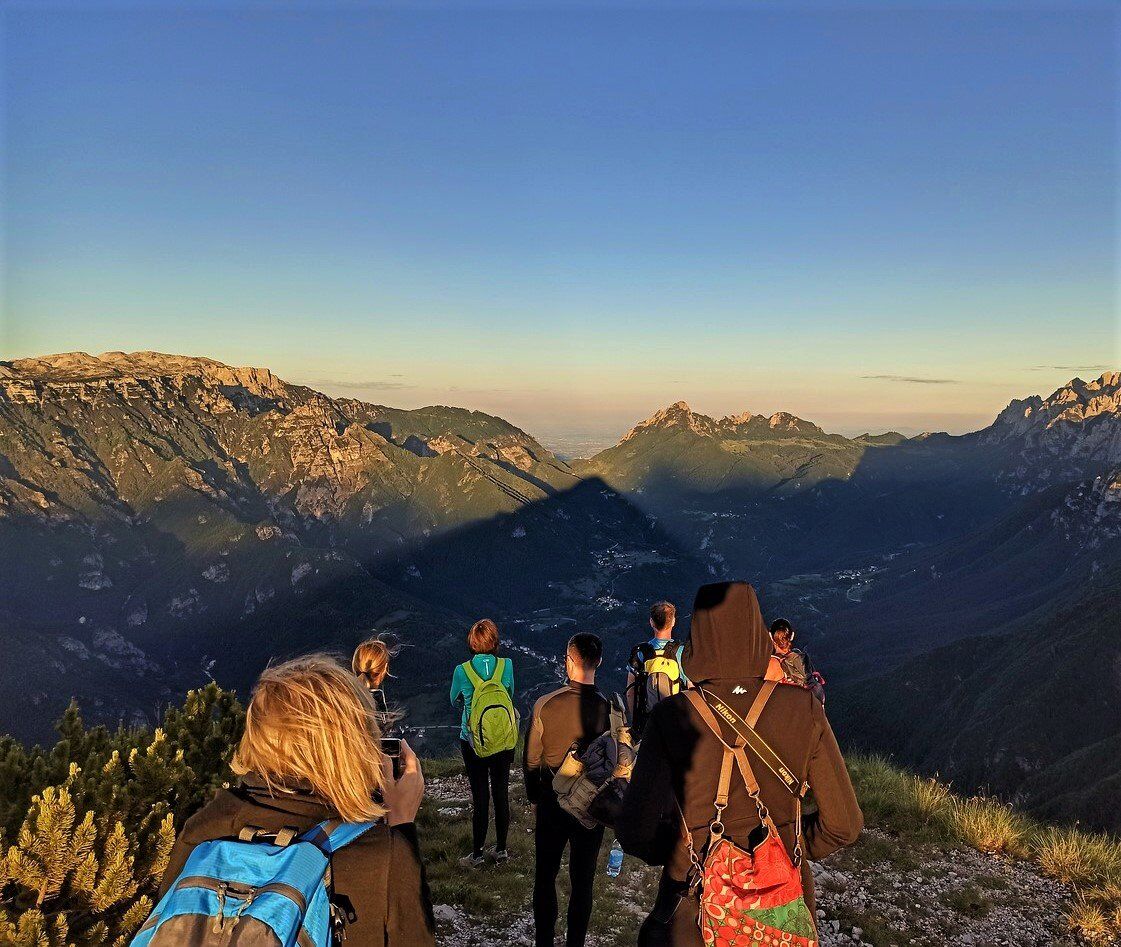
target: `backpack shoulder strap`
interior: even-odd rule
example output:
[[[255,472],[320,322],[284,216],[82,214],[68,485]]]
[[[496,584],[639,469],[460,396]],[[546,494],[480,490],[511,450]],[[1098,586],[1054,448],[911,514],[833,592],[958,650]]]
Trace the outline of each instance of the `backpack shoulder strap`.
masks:
[[[615,737],[626,725],[625,713],[622,707],[618,706],[616,702],[612,701],[609,713],[609,732]]]
[[[799,779],[756,730],[715,695],[702,689],[703,697],[698,693],[694,703],[698,700],[705,704],[712,704],[707,708],[715,723],[712,707],[722,717],[743,741],[781,782],[791,794],[800,799],[805,795],[809,787],[807,783]],[[755,703],[759,704],[758,710],[760,714],[778,682],[764,682],[773,685],[762,690]],[[690,691],[690,699],[694,699],[692,695],[698,692]]]
[[[335,852],[354,841],[373,828],[377,823],[372,822],[348,823],[335,819],[322,822],[308,830],[300,836],[300,840],[310,842],[318,848],[329,857]]]
[[[748,727],[755,729],[762,712],[779,682],[772,680],[765,680],[760,690],[752,704],[745,721]]]
[[[685,692],[687,697],[703,720],[716,737],[729,750],[730,746],[725,739],[720,725],[711,709],[698,690],[690,690]]]
[[[496,662],[495,669],[488,681],[488,683],[495,682],[501,683],[502,678],[505,668],[506,658],[496,658]]]
[[[484,683],[482,677],[474,670],[473,659],[465,662],[461,665],[464,669],[465,674],[472,685],[472,689],[478,689]]]

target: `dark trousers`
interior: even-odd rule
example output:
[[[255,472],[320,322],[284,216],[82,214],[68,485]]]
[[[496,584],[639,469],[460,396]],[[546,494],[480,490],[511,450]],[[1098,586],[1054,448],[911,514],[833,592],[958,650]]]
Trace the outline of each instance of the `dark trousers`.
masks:
[[[475,855],[482,853],[489,825],[490,800],[493,794],[496,832],[496,849],[506,850],[510,820],[509,789],[510,769],[514,756],[513,749],[482,758],[477,755],[468,742],[461,739],[460,744],[472,798],[472,850]]]
[[[667,885],[664,876],[652,911],[641,926],[637,940],[638,947],[704,947],[698,924],[698,899],[685,891],[681,885]]]
[[[571,891],[567,914],[567,947],[583,947],[589,925],[593,901],[593,887],[599,853],[604,834],[603,827],[587,829],[561,808],[552,795],[547,793],[538,804],[535,832],[536,854],[533,905],[537,947],[553,947],[558,913],[556,882],[565,848],[569,847],[569,868]]]

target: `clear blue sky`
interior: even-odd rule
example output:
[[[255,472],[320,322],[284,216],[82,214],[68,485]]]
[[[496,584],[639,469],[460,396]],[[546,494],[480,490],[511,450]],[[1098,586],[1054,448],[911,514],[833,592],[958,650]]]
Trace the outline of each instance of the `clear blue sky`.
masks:
[[[83,3],[3,6],[4,283],[0,357],[72,350],[157,349],[270,366],[285,378],[397,405],[450,402],[497,411],[533,430],[619,431],[660,405],[682,398],[711,413],[788,409],[838,429],[976,427],[1009,400],[1121,362],[1116,344],[1118,15],[1113,5],[752,5],[750,9],[587,5],[562,7],[205,4]]]

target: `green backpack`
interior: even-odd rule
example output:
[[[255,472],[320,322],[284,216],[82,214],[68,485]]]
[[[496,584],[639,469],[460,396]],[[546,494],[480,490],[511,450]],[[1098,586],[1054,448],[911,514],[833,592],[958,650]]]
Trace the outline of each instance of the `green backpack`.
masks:
[[[510,694],[502,683],[507,658],[497,658],[495,670],[490,678],[484,681],[475,670],[471,661],[465,662],[463,668],[473,687],[468,727],[472,748],[478,757],[488,757],[500,752],[514,749],[518,741],[519,729],[519,716],[513,705]]]

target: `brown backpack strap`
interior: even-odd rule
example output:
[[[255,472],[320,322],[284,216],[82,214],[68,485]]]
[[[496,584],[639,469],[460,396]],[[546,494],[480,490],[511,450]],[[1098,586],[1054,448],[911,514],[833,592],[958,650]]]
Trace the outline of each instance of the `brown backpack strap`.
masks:
[[[803,782],[795,796],[795,816],[794,820],[795,836],[795,842],[793,856],[793,862],[796,867],[800,865],[803,857],[802,838],[802,801],[808,789],[808,783]],[[765,706],[779,683],[775,681],[764,681],[759,693],[754,702],[745,721],[753,732]],[[760,743],[767,746],[760,736]]]
[[[758,732],[716,695],[701,689],[699,698],[709,712],[706,721],[711,727],[717,714],[726,721],[729,726],[783,784],[791,794],[802,798],[809,789],[808,783],[798,778]],[[772,686],[761,691],[752,708],[758,718],[775,688]]]
[[[744,748],[750,745],[755,753],[780,780],[795,799],[795,841],[793,859],[795,866],[800,866],[803,857],[802,842],[802,800],[809,788],[808,783],[799,780],[751,725],[715,696],[702,689],[687,692],[690,700],[704,721],[725,748],[725,763],[731,751],[749,793],[757,807],[761,823],[778,837],[778,830],[761,798],[759,785]],[[756,723],[779,682],[765,680],[749,712],[749,718]],[[727,721],[737,736],[734,747],[726,741],[715,714],[706,700],[706,696],[711,698],[720,715]]]
[[[703,720],[721,742],[726,745],[720,725],[716,717],[698,689],[692,689],[686,692],[687,697]]]
[[[722,761],[717,792],[715,798],[715,804],[717,819],[721,817],[723,810],[727,807],[730,790],[731,777],[734,758],[734,752],[725,745]]]
[[[755,729],[763,710],[778,684],[778,682],[773,680],[765,680],[762,684],[761,688],[752,704],[745,721],[750,728]]]

